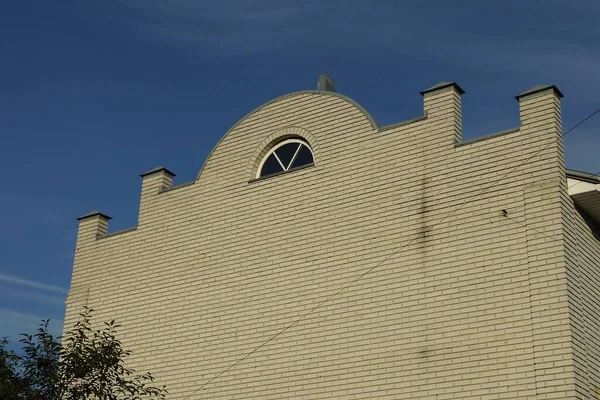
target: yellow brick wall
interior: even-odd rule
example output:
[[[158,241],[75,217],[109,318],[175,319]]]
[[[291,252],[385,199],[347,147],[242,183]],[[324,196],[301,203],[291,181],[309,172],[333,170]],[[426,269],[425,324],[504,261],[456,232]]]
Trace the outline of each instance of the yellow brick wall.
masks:
[[[596,225],[588,219],[573,204],[570,199],[565,202],[565,209],[571,213],[565,213],[565,239],[568,243],[567,250],[567,272],[569,295],[569,306],[571,310],[571,324],[573,332],[572,338],[577,376],[577,388],[583,398],[600,399],[600,231]]]
[[[211,154],[194,184],[163,190],[171,185],[170,175],[163,171],[143,177],[138,228],[119,234],[104,236],[105,222],[99,217],[81,220],[66,325],[72,324],[82,304],[95,308],[97,321],[117,319],[123,326],[119,332],[126,348],[132,349],[131,366],[152,372],[175,399],[240,399],[578,399],[576,379],[577,357],[573,353],[564,243],[537,236],[511,218],[551,236],[566,238],[568,229],[561,216],[567,207],[558,97],[552,89],[520,99],[521,129],[472,142],[460,143],[460,95],[452,86],[424,94],[425,118],[380,129],[356,104],[341,96],[326,92],[305,92],[284,96],[254,111],[231,129]],[[251,181],[265,145],[288,133],[306,137],[315,151],[315,166],[259,181]],[[290,324],[304,318],[208,384],[201,387]],[[337,295],[330,297],[372,268],[370,272]],[[511,219],[500,216],[503,209]]]

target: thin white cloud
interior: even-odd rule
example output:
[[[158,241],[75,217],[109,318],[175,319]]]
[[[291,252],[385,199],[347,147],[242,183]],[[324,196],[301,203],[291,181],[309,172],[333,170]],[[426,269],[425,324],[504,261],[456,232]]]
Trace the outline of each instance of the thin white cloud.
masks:
[[[61,287],[21,278],[6,274],[0,273],[0,281],[2,281],[29,287],[50,292],[63,293],[63,294],[68,292],[68,289]]]
[[[145,40],[170,44],[213,57],[242,55],[319,46],[350,51],[358,55],[363,51],[377,51],[383,58],[372,62],[385,62],[385,58],[391,55],[414,57],[407,62],[408,67],[430,60],[480,74],[484,67],[489,76],[501,73],[534,84],[548,83],[572,87],[584,93],[585,101],[595,99],[595,90],[584,90],[599,79],[596,37],[598,33],[595,17],[600,10],[600,3],[588,0],[568,4],[559,0],[544,2],[544,9],[518,1],[511,1],[500,4],[464,0],[450,4],[442,4],[434,9],[425,3],[407,3],[382,0],[374,4],[363,0],[329,1],[301,0],[224,0],[216,2],[205,2],[193,0],[118,0],[127,11],[120,20],[111,20],[129,33]]]
[[[16,327],[26,325],[33,325],[31,324],[39,325],[43,318],[36,315],[8,310],[0,308],[0,316],[4,323],[6,327]]]
[[[595,2],[580,2],[575,6],[556,1],[547,3],[541,19],[538,7],[523,7],[522,2],[510,2],[501,6],[473,1],[461,1],[462,7],[447,5],[436,11],[424,4],[381,1],[375,6],[368,2],[359,0],[320,2],[309,0],[224,0],[217,2],[201,2],[193,0],[120,0],[121,7],[128,10],[117,19],[111,14],[111,21],[144,40],[185,45],[188,50],[192,47],[202,52],[210,51],[210,56],[246,54],[321,45],[355,51],[379,49],[382,53],[392,53],[424,58],[432,58],[466,69],[480,70],[483,66],[498,71],[539,76],[575,69],[596,76],[597,57],[590,47],[596,44],[584,38],[595,37],[597,31],[595,21],[585,18],[599,9]],[[557,19],[557,25],[546,22]]]
[[[324,62],[318,58],[335,57],[338,51],[354,54],[359,63],[361,54],[368,54],[373,63],[384,63],[392,57],[406,60],[406,70],[430,64],[442,71],[452,69],[453,77],[439,77],[439,81],[457,79],[456,71],[471,79],[471,84],[485,78],[487,87],[495,85],[516,94],[538,84],[556,84],[567,97],[563,107],[564,127],[571,126],[597,107],[596,93],[600,77],[596,17],[600,11],[600,2],[588,0],[568,3],[561,0],[549,0],[541,7],[516,0],[498,3],[464,0],[432,7],[426,2],[403,2],[381,0],[375,3],[364,0],[225,0],[212,2],[192,0],[117,0],[117,12],[113,9],[100,21],[120,30],[124,35],[200,54],[211,59],[262,54],[276,58],[279,50],[291,51],[315,48],[316,63]],[[587,122],[585,129],[578,129],[577,136],[584,139],[592,137],[594,131]],[[573,167],[597,170],[597,162],[591,160],[581,167],[579,159]],[[482,134],[496,130],[483,127]],[[490,117],[485,116],[485,126],[489,125]],[[569,149],[581,150],[575,145],[570,144]],[[582,145],[582,151],[593,148]],[[513,121],[504,127],[516,126]],[[598,159],[590,154],[589,160]],[[513,109],[514,122],[517,115]]]
[[[18,342],[19,336],[22,333],[33,334],[39,326],[43,319],[50,319],[49,331],[55,338],[61,334],[63,326],[63,320],[59,318],[44,318],[34,315],[0,308],[0,319],[2,322],[2,331],[0,331],[0,337],[8,336],[11,342]]]
[[[217,2],[203,2],[183,0],[174,0],[167,2],[128,0],[120,0],[122,12],[109,14],[106,18],[122,30],[143,40],[165,43],[184,44],[192,46],[197,49],[210,49],[224,55],[246,54],[281,49],[315,37],[312,28],[302,21],[310,21],[315,15],[319,15],[322,8],[318,3],[283,0],[276,2],[268,0],[225,0]]]
[[[58,306],[64,309],[65,303],[66,293],[58,294],[48,293],[48,294],[22,288],[23,287],[8,287],[2,289],[2,296],[14,300],[18,300],[20,304],[24,301],[31,302],[46,306]]]

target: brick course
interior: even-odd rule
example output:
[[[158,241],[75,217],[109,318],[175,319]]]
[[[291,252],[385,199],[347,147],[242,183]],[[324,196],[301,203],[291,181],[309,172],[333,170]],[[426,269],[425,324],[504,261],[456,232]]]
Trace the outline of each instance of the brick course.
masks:
[[[247,115],[222,138],[193,183],[172,188],[172,175],[163,169],[143,177],[138,227],[118,234],[106,234],[108,220],[102,215],[81,219],[65,326],[70,326],[84,304],[95,309],[97,321],[115,319],[123,325],[119,333],[126,348],[132,349],[131,367],[152,372],[169,390],[171,399],[204,399],[590,399],[599,377],[600,329],[596,312],[600,306],[600,246],[566,193],[559,96],[552,88],[519,98],[521,128],[462,144],[460,93],[455,85],[424,93],[425,118],[382,128],[352,100],[328,91],[300,92],[277,99]],[[304,136],[315,152],[315,166],[265,179],[253,180],[259,160],[277,139],[288,135]],[[296,324],[201,389],[197,389],[303,315]],[[341,293],[309,312],[342,288]],[[374,266],[361,280],[346,286]]]

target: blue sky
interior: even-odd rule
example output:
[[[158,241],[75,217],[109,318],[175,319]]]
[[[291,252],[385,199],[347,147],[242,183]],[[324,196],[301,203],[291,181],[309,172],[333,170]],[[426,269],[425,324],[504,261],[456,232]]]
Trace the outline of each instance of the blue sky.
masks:
[[[518,105],[513,96],[537,84],[556,84],[563,93],[563,122],[566,130],[600,106],[600,3],[596,1],[493,2],[471,1],[409,1],[219,0],[140,0],[36,1],[22,0],[1,5],[0,24],[0,170],[6,179],[0,192],[3,226],[0,236],[0,335],[15,338],[20,331],[33,331],[41,318],[51,318],[54,332],[61,331],[65,297],[69,286],[77,228],[76,217],[95,208],[112,216],[111,232],[136,225],[141,180],[139,174],[161,164],[178,174],[175,184],[193,180],[211,149],[228,129],[252,109],[273,98],[289,92],[314,88],[318,75],[326,72],[334,78],[338,91],[357,100],[383,125],[422,115],[422,99],[418,92],[442,81],[456,81],[468,92],[463,97],[463,137],[467,139],[518,126]],[[567,167],[594,173],[600,172],[600,115],[565,137]]]

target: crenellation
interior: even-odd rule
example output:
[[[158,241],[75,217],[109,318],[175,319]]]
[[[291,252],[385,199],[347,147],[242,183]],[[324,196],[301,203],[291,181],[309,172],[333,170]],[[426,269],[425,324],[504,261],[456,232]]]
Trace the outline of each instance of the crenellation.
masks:
[[[95,210],[77,218],[79,224],[77,238],[77,248],[84,246],[89,242],[93,241],[101,236],[106,235],[108,228],[108,223],[111,217],[96,210]]]
[[[449,131],[453,134],[449,143],[460,142],[462,135],[462,124],[461,95],[465,93],[457,84],[450,82],[443,82],[421,93],[424,99],[424,109],[425,113],[432,121],[428,122],[439,127],[444,127],[445,124],[450,124],[453,128]],[[442,119],[446,123],[440,123]]]
[[[548,398],[583,399],[600,378],[595,368],[600,349],[600,324],[594,321],[592,309],[600,303],[600,277],[592,279],[600,254],[598,242],[567,194],[560,117],[560,92],[554,87],[535,88],[518,96],[522,127],[461,143],[461,88],[454,83],[445,82],[423,92],[424,116],[382,128],[357,102],[329,90],[291,93],[260,106],[234,125],[208,156],[195,181],[173,187],[173,173],[161,167],[143,175],[138,228],[107,234],[108,217],[99,213],[81,220],[67,319],[71,322],[83,299],[103,317],[121,321],[123,345],[133,350],[132,367],[152,371],[160,384],[166,383],[174,400],[187,396],[286,327],[284,331],[203,389],[201,398],[279,398],[480,399]],[[274,144],[288,137],[302,137],[314,150],[314,166],[256,180],[258,165]]]

